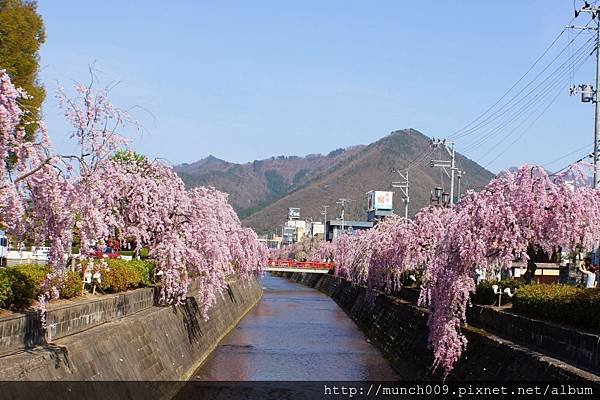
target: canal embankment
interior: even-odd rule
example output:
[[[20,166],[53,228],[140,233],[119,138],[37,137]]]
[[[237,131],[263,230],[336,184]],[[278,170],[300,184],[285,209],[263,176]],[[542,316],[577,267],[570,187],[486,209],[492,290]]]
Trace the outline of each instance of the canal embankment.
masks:
[[[465,353],[449,376],[448,380],[485,381],[586,381],[600,383],[600,376],[595,368],[600,357],[600,338],[596,335],[520,316],[511,317],[509,313],[498,311],[499,315],[492,315],[495,310],[474,306],[470,311],[469,324],[462,328],[469,342]],[[289,273],[274,273],[274,274],[316,289],[328,295],[349,315],[376,347],[378,347],[403,379],[416,380],[436,380],[441,378],[440,373],[431,371],[432,353],[427,344],[428,330],[427,326],[428,310],[416,305],[415,291],[407,291],[405,296],[395,297],[380,293],[368,297],[366,287],[355,286],[343,279],[327,274]]]
[[[156,294],[152,289],[142,289],[92,301],[82,301],[50,309],[48,315],[49,332],[53,334],[51,343],[45,344],[39,327],[30,314],[16,315],[0,319],[0,339],[4,353],[0,358],[0,381],[26,380],[65,381],[173,381],[187,380],[210,354],[221,340],[260,300],[262,293],[260,281],[255,278],[246,281],[228,280],[228,287],[208,313],[208,320],[204,319],[195,297],[197,290],[192,290],[186,304],[174,307],[154,306]],[[15,388],[10,385],[4,385],[0,382],[0,388]]]
[[[262,279],[263,295],[261,300],[223,340],[192,378],[195,382],[204,381],[377,381],[399,380],[403,377],[394,371],[377,348],[370,344],[368,338],[333,300],[322,292],[288,280],[266,274]]]

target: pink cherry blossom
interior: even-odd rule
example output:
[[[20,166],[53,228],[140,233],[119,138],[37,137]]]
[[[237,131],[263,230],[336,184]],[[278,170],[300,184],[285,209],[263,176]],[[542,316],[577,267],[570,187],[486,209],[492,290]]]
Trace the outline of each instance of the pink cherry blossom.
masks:
[[[0,154],[2,158],[0,202],[2,223],[16,240],[34,239],[37,244],[50,243],[48,262],[52,270],[43,285],[44,291],[38,306],[43,312],[46,300],[58,297],[58,287],[65,272],[75,234],[81,243],[81,254],[75,262],[83,271],[94,266],[89,255],[95,246],[102,247],[111,240],[134,242],[137,251],[146,246],[157,261],[157,269],[161,274],[161,299],[166,305],[185,301],[190,283],[193,279],[199,287],[198,299],[205,315],[227,284],[227,277],[234,275],[246,279],[260,272],[266,260],[267,250],[251,229],[242,227],[237,215],[227,201],[227,195],[213,188],[203,187],[187,190],[173,169],[157,161],[152,161],[127,149],[128,142],[120,132],[135,122],[128,113],[113,106],[108,99],[107,91],[94,92],[90,86],[76,85],[74,97],[69,97],[64,89],[59,90],[58,98],[67,119],[73,126],[71,137],[76,143],[77,153],[60,155],[54,153],[44,124],[40,122],[36,142],[28,142],[20,124],[23,114],[18,102],[24,93],[14,87],[5,71],[0,71]]]

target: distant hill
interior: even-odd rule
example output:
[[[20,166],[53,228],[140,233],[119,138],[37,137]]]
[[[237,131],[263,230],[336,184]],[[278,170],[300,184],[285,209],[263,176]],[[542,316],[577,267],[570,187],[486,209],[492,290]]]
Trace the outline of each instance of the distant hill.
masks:
[[[240,165],[226,162],[211,156],[194,163],[177,166],[176,170],[188,186],[211,185],[230,194],[230,202],[243,220],[244,225],[253,227],[258,233],[272,231],[282,225],[286,217],[288,207],[300,207],[302,218],[322,219],[321,210],[323,205],[328,205],[328,219],[340,215],[335,202],[341,197],[354,200],[346,204],[346,218],[365,219],[366,207],[366,192],[373,190],[391,190],[391,182],[399,179],[398,175],[391,172],[393,168],[403,169],[430,148],[430,139],[412,128],[395,132],[369,145],[336,150],[326,155],[311,155],[304,157],[287,157],[281,156]],[[414,215],[419,209],[428,204],[431,188],[442,185],[441,168],[430,168],[429,159],[449,158],[437,151],[410,170],[410,214]],[[461,181],[461,191],[483,187],[493,177],[492,173],[458,153],[456,159],[458,167],[467,172]],[[403,210],[400,192],[395,192],[394,208],[398,214]],[[446,190],[449,185],[449,179],[444,176],[443,180]]]
[[[293,156],[278,156],[242,164],[231,163],[217,158],[211,155],[194,163],[177,165],[175,170],[188,187],[204,186],[213,186],[229,194],[229,201],[242,219],[265,207],[296,189],[304,185],[330,167],[359,152],[365,146],[355,146],[350,148],[333,150],[328,155],[314,154],[303,157]]]

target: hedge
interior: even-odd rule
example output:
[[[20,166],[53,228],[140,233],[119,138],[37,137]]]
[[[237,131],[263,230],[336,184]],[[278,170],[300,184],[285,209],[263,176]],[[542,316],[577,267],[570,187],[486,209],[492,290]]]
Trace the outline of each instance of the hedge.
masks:
[[[134,288],[151,285],[154,279],[154,262],[138,260],[127,261],[119,259],[107,259],[108,269],[102,272],[101,287],[104,290],[112,293],[124,291],[130,288]]]
[[[41,284],[49,271],[48,267],[44,265],[29,264],[0,268],[0,283],[3,287],[0,290],[3,295],[1,300],[0,307],[9,309],[18,310],[26,308],[41,294]]]
[[[1,271],[4,271],[0,269],[0,308],[5,308],[12,296],[11,282],[9,276]]]
[[[81,295],[83,286],[82,277],[80,273],[72,271],[68,271],[62,286],[59,291],[60,291],[60,297],[67,299],[75,297]]]
[[[41,284],[50,270],[48,266],[36,264],[27,264],[0,268],[0,309],[23,310],[30,306],[41,294]],[[154,262],[150,260],[143,261],[139,260],[129,261],[117,259],[107,261],[109,269],[102,272],[102,278],[101,289],[113,293],[139,287],[152,285],[154,281]],[[83,284],[82,277],[79,272],[68,271],[59,290],[60,297],[67,299],[81,295]]]
[[[497,285],[499,286],[499,290],[504,291],[505,288],[510,288],[512,294],[513,293],[518,292],[523,285],[524,287],[524,282],[518,280],[512,279],[481,281],[476,287],[476,291],[471,296],[471,301],[476,304],[487,305],[492,305],[497,301],[498,295],[494,293],[492,286]],[[502,294],[502,304],[506,304],[511,302],[511,297]]]
[[[586,289],[566,285],[554,284],[536,284],[524,287],[519,290],[513,299],[513,310],[519,313],[533,317],[549,320],[574,326],[580,328],[600,332],[600,292],[600,288]]]

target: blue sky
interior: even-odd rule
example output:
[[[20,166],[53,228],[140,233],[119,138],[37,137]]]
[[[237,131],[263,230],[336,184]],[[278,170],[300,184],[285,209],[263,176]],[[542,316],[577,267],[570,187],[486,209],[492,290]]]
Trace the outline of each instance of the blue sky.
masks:
[[[445,137],[473,119],[499,98],[537,58],[573,16],[572,0],[479,2],[469,1],[412,2],[406,1],[355,2],[351,1],[252,2],[148,1],[93,1],[39,0],[39,10],[46,23],[47,42],[42,49],[40,78],[49,93],[44,109],[53,140],[60,151],[69,149],[68,126],[63,122],[53,94],[58,82],[66,87],[74,81],[88,82],[88,64],[94,62],[102,83],[121,82],[112,92],[112,101],[123,108],[138,106],[134,114],[144,127],[144,134],[134,134],[134,148],[143,153],[175,163],[191,162],[211,154],[230,161],[245,162],[277,155],[301,155],[326,152],[340,147],[370,143],[394,130],[412,127],[434,137]],[[497,146],[492,139],[475,148],[478,132],[457,142],[457,150],[468,149],[465,154],[495,171],[524,163],[547,163],[567,154],[566,158],[548,167],[558,168],[584,154],[588,150],[575,151],[593,140],[593,107],[568,96],[567,85],[547,112],[511,147],[512,136]],[[593,74],[591,58],[575,76],[576,83],[592,82]],[[568,43],[566,32],[557,44],[558,51]],[[497,139],[509,133],[499,130]]]

